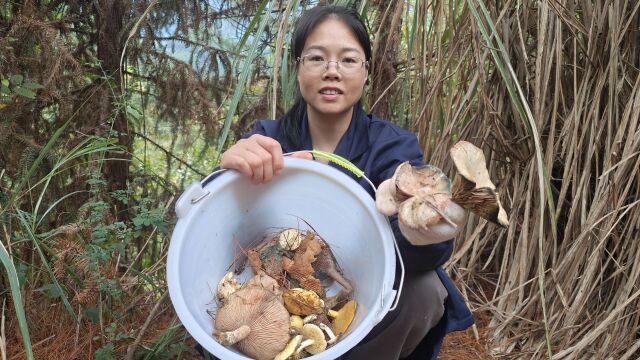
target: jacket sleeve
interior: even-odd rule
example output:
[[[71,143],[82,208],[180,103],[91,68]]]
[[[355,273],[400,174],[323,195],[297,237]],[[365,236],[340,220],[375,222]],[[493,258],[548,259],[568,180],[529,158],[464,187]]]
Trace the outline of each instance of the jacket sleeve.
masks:
[[[402,162],[409,161],[415,166],[423,164],[423,155],[415,134],[406,133],[393,136],[388,136],[389,140],[379,141],[373,154],[372,160],[376,165],[371,168],[377,169],[371,174],[373,183],[377,186],[383,181],[392,177],[396,169]],[[407,271],[414,272],[424,272],[433,270],[442,265],[449,259],[453,251],[453,239],[441,243],[419,246],[411,244],[403,235],[399,228],[397,215],[389,218],[395,236]]]

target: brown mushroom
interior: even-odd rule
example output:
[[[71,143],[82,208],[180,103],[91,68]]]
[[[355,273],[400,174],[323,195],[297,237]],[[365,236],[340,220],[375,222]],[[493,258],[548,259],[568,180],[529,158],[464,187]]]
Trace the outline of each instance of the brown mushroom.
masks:
[[[313,268],[312,263],[316,260],[316,256],[322,251],[323,244],[313,233],[309,232],[302,241],[300,245],[295,251],[293,260],[282,255],[281,260],[282,268],[294,279],[299,282],[300,287],[316,292],[319,296],[324,296],[324,290],[320,281],[314,275],[315,271]]]
[[[282,291],[279,285],[276,280],[261,270],[259,273],[248,280],[244,285],[244,287],[256,286],[261,287],[275,294],[276,296],[281,297]]]
[[[330,278],[336,281],[344,288],[346,292],[350,293],[353,289],[350,283],[341,273],[338,269],[336,263],[335,258],[329,246],[324,246],[320,253],[318,254],[314,263],[313,262],[313,267],[315,270],[325,274]]]
[[[313,291],[300,288],[292,288],[294,289],[289,289],[284,292],[283,297],[284,305],[290,314],[305,316],[312,314],[318,314],[322,312],[324,308],[324,301]]]
[[[498,193],[495,186],[490,179],[486,164],[486,160],[482,150],[470,143],[465,141],[460,141],[451,148],[450,153],[458,173],[454,182],[452,198],[454,202],[484,218],[504,226],[508,226],[508,217],[500,202]]]
[[[233,345],[244,354],[259,360],[270,360],[283,350],[289,340],[289,314],[277,295],[261,286],[245,286],[229,296],[226,302],[218,310],[215,317],[215,329],[214,334],[220,343],[226,346]]]

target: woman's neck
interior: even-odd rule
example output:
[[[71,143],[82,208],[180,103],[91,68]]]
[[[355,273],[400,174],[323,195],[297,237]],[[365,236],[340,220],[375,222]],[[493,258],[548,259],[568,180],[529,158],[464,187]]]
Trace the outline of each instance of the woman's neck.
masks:
[[[308,105],[307,110],[308,124],[313,148],[320,151],[334,152],[340,140],[347,130],[349,126],[352,117],[353,109],[352,107],[348,112],[340,114],[332,115],[319,114],[310,107]]]

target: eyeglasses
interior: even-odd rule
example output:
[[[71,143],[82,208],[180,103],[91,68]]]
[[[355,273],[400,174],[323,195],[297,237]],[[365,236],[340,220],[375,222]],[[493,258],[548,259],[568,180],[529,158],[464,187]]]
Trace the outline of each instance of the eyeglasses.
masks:
[[[358,57],[352,56],[346,56],[336,61],[331,60],[331,61],[320,55],[309,54],[296,59],[297,62],[301,64],[304,69],[309,72],[319,74],[327,71],[331,62],[335,62],[338,70],[345,74],[355,74],[364,66],[368,66],[368,62]]]

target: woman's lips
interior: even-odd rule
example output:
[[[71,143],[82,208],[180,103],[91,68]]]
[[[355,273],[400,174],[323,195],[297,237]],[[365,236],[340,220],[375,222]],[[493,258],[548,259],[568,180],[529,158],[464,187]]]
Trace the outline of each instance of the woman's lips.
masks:
[[[322,99],[326,101],[336,101],[341,94],[342,96],[342,91],[338,89],[332,88],[324,88],[319,91]]]

